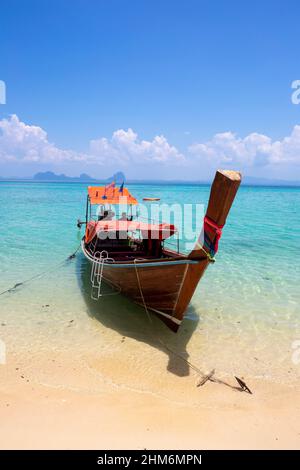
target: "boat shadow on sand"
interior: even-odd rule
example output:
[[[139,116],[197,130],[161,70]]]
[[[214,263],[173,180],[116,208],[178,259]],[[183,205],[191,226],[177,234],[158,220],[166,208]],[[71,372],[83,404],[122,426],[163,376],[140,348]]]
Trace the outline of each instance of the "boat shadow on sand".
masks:
[[[122,336],[129,337],[149,345],[162,351],[168,355],[168,361],[167,370],[172,373],[178,376],[185,376],[189,375],[190,369],[186,360],[188,360],[187,345],[194,331],[197,327],[199,320],[192,305],[189,306],[187,314],[179,330],[176,334],[167,328],[167,326],[154,314],[150,313],[151,319],[149,319],[147,312],[141,307],[120,294],[116,294],[108,285],[104,284],[102,290],[104,295],[96,301],[91,298],[90,263],[82,256],[77,257],[77,265],[78,281],[84,301],[87,307],[88,315],[94,318],[107,328],[115,330]]]

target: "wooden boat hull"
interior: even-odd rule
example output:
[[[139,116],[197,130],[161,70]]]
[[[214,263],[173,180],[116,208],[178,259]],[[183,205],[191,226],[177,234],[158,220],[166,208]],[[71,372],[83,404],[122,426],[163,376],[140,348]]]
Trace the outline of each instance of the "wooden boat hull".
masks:
[[[128,263],[109,263],[103,265],[103,279],[120,291],[124,295],[130,298],[135,302],[148,309],[156,313],[173,331],[177,331],[182,321],[185,312],[200,279],[209,263],[208,259],[194,260],[186,259],[161,261],[163,260],[139,261]],[[83,240],[82,248],[86,258],[93,263],[93,258],[87,250]]]

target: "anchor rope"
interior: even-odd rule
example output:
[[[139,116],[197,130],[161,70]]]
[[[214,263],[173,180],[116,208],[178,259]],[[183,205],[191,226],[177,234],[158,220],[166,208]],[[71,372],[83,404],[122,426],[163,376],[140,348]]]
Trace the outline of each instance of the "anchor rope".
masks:
[[[0,296],[4,295],[4,294],[12,292],[19,287],[29,283],[33,281],[46,275],[47,274],[52,272],[63,266],[66,262],[71,260],[74,259],[81,246],[80,244],[75,251],[70,255],[68,257],[61,261],[57,264],[51,267],[51,268],[36,274],[28,278],[21,282],[16,283],[15,285],[1,292],[0,291]]]
[[[140,279],[137,268],[136,263],[139,259],[134,259],[134,263],[137,280],[144,308],[147,314],[148,319],[151,325],[151,333],[155,341],[161,344],[161,346],[169,352],[183,361],[193,370],[202,377],[204,382],[209,381],[222,385],[224,385],[234,390],[245,391],[251,394],[252,393],[243,381],[235,377],[241,387],[236,387],[218,378],[214,377],[214,370],[210,373],[208,375],[203,373],[199,368],[179,353],[175,351],[171,348],[158,336],[154,330],[154,324],[151,315],[147,306],[141,285]]]
[[[205,375],[200,369],[189,361],[179,353],[178,353],[172,349],[167,345],[165,343],[159,336],[155,335],[154,326],[154,324],[146,303],[141,285],[140,279],[137,268],[136,263],[139,259],[134,259],[134,263],[135,269],[138,285],[142,300],[144,308],[146,312],[148,319],[151,324],[152,330],[151,332],[155,339],[155,340],[159,342],[163,347],[174,355],[178,357],[189,365],[196,372],[204,377]]]

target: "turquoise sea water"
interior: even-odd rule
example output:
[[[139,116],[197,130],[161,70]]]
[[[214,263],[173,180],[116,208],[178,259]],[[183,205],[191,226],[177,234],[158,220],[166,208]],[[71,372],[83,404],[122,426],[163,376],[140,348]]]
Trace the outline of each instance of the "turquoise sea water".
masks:
[[[171,333],[157,319],[153,320],[165,341],[181,352],[189,354],[190,358],[204,369],[215,368],[225,374],[241,373],[251,377],[260,377],[285,382],[293,382],[300,377],[300,365],[292,362],[293,342],[300,339],[300,219],[300,188],[241,187],[223,232],[216,263],[210,266],[198,287],[188,311],[187,317],[178,336]],[[33,358],[48,350],[55,354],[61,350],[86,357],[93,355],[93,364],[103,353],[119,355],[119,336],[132,339],[127,347],[128,361],[152,371],[153,353],[157,349],[148,332],[148,321],[143,310],[119,296],[105,297],[96,304],[89,298],[88,266],[80,253],[75,260],[66,263],[31,283],[0,297],[0,337],[6,344],[8,357],[30,350]],[[82,233],[76,227],[77,217],[85,218],[86,184],[59,184],[17,183],[1,182],[0,187],[1,227],[0,250],[0,291],[54,266],[74,251],[79,244]],[[138,199],[147,196],[161,197],[161,202],[171,204],[184,201],[192,204],[208,202],[209,186],[151,186],[134,185],[129,188]],[[134,345],[137,341],[139,345],[138,353]]]

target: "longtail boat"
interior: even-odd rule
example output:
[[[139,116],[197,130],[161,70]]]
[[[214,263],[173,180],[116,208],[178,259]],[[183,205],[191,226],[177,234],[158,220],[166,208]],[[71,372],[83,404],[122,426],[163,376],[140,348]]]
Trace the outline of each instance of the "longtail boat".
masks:
[[[214,261],[223,228],[241,181],[241,174],[235,171],[218,170],[212,183],[209,200],[202,230],[194,247],[190,253],[186,254],[167,247],[166,240],[177,232],[173,224],[145,222],[134,216],[131,209],[139,203],[122,184],[118,189],[114,183],[103,187],[88,187],[85,222],[79,222],[79,226],[86,224],[85,233],[82,239],[82,249],[85,256],[92,264],[91,271],[92,297],[97,300],[101,296],[102,280],[116,290],[157,315],[174,333],[178,330],[188,305],[200,280],[209,264]],[[123,212],[121,218],[117,219],[111,208],[120,205],[124,206],[124,198],[129,212]],[[98,209],[97,217],[92,212],[95,205]]]

